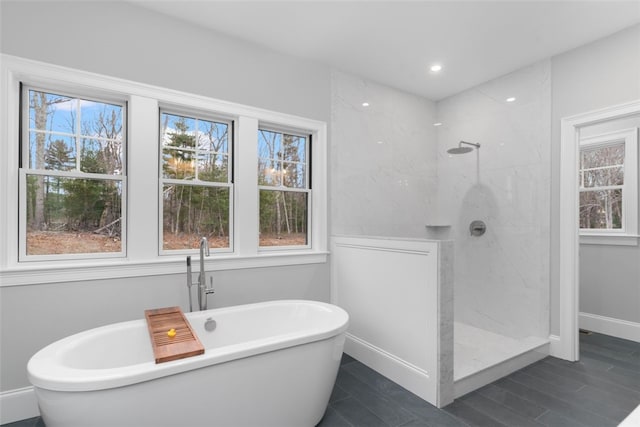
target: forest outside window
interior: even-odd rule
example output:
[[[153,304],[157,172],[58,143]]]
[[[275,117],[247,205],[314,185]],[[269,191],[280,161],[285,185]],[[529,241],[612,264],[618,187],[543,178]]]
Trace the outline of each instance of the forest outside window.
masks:
[[[171,112],[162,111],[160,116],[161,174],[161,251],[192,250],[198,248],[201,237],[207,237],[210,248],[228,252],[232,247],[231,233],[232,227],[232,169],[231,146],[232,123],[228,121],[179,114]]]
[[[327,259],[327,143],[325,122],[110,77],[0,54],[0,82],[6,90],[0,98],[0,125],[6,142],[0,145],[1,162],[0,197],[9,209],[0,209],[0,286],[92,280],[184,273],[184,256],[197,254],[200,238],[206,235],[213,255],[205,260],[208,268],[224,270],[324,263]]]
[[[67,94],[54,90],[26,87],[22,89],[21,127],[20,212],[20,259],[75,258],[91,256],[122,256],[125,252],[125,209],[126,175],[125,171],[126,133],[125,128],[126,104]]]
[[[638,219],[637,214],[637,128],[580,139],[579,195],[579,215],[581,236],[636,236]]]
[[[310,247],[310,241],[308,232],[310,220],[309,216],[311,195],[310,174],[310,137],[276,130],[260,128],[258,132],[258,165],[259,207],[259,244],[260,248],[275,247]]]

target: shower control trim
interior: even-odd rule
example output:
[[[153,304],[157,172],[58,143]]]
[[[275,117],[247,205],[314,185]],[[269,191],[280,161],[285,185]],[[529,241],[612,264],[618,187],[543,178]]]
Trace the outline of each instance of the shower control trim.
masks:
[[[469,229],[471,236],[477,236],[475,237],[482,236],[486,231],[486,225],[483,221],[479,220],[475,220],[470,223],[469,228]]]

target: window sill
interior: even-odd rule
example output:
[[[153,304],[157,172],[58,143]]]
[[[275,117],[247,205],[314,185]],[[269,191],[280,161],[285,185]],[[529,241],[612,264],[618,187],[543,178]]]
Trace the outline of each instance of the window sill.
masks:
[[[186,274],[186,257],[172,257],[164,259],[141,261],[111,260],[79,265],[75,264],[55,265],[26,265],[0,271],[0,287],[96,280],[138,277],[177,274]],[[293,253],[289,251],[276,253],[266,253],[253,256],[245,256],[231,255],[206,258],[205,267],[207,271],[212,271],[284,266],[307,264],[317,264],[326,263],[328,252],[318,251],[309,251]]]
[[[602,245],[625,246],[638,246],[640,236],[634,235],[601,234],[581,234],[579,238],[579,243],[587,245]]]

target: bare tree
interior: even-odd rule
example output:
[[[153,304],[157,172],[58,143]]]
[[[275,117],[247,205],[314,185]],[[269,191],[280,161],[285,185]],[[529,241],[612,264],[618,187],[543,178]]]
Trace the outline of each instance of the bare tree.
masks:
[[[30,91],[29,102],[29,107],[34,113],[34,122],[35,150],[30,150],[31,156],[36,156],[31,161],[30,167],[39,170],[45,169],[45,155],[47,132],[47,123],[50,115],[54,114],[55,110],[53,106],[60,103],[69,102],[69,97],[52,95],[48,97],[46,92]],[[33,214],[29,220],[30,228],[37,230],[41,230],[46,228],[45,213],[45,200],[46,196],[45,179],[43,175],[35,175],[35,196],[33,201],[32,210]]]
[[[622,192],[621,187],[624,182],[624,144],[619,144],[581,151],[581,166],[580,221],[580,228],[609,229],[620,228],[622,224]]]

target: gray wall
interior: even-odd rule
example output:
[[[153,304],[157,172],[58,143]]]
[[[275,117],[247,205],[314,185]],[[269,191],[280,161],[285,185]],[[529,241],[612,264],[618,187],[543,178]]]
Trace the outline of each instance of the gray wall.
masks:
[[[163,276],[36,285],[4,287],[0,288],[0,383],[3,391],[29,386],[26,374],[26,364],[31,356],[41,348],[63,337],[91,328],[117,322],[142,318],[145,309],[179,305],[188,312],[186,275],[168,275]],[[214,278],[215,294],[209,297],[209,307],[214,308],[276,299],[305,299],[329,301],[329,271],[326,264],[285,267],[220,271],[209,274]]]
[[[324,66],[283,55],[195,27],[123,2],[1,2],[0,51],[5,53],[274,110],[330,122],[331,82],[329,70]],[[187,303],[183,276],[159,277],[0,288],[1,313],[0,391],[27,386],[25,366],[29,356],[40,347],[61,337],[96,325],[140,317],[144,308]],[[552,58],[551,237],[550,253],[551,297],[551,333],[558,334],[558,260],[560,118],[640,98],[640,25],[596,42]],[[213,305],[227,305],[260,299],[289,298],[329,299],[329,265],[306,266],[234,271],[216,273],[217,289]],[[208,54],[196,63],[191,59],[204,53]],[[638,284],[640,277],[630,277]]]
[[[640,246],[621,246],[593,244],[580,244],[580,267],[580,312],[633,322],[640,323]],[[633,128],[640,128],[640,113],[625,117],[606,121],[581,128],[580,133],[581,137],[595,136],[610,132]]]
[[[324,66],[290,57],[189,25],[123,2],[1,2],[0,50],[4,53],[197,94],[329,122],[330,117],[330,70]],[[0,392],[27,386],[26,362],[38,349],[60,338],[95,326],[142,317],[144,309],[173,305],[189,308],[184,274],[164,276],[8,287],[0,287]],[[214,272],[216,294],[210,299],[214,307],[281,298],[299,298],[329,301],[329,264]]]
[[[1,3],[1,51],[4,53],[197,94],[329,122],[330,114],[330,71],[322,65],[284,55],[232,38],[120,1],[41,1],[3,1]]]
[[[550,269],[551,275],[551,334],[559,334],[559,249],[560,159],[560,120],[565,117],[635,100],[640,99],[640,24],[613,35],[552,58],[552,104],[551,225]],[[597,296],[614,300],[637,299],[640,276],[638,269],[626,269],[618,271],[620,275],[624,274],[629,283],[636,283],[635,293],[625,294],[611,292]],[[640,262],[639,250],[636,246],[634,255],[628,260],[637,264]],[[595,306],[590,302],[582,300],[582,304],[585,308]],[[628,288],[620,288],[618,292],[628,292]],[[603,256],[602,263],[607,262]],[[610,301],[605,305],[613,305]]]
[[[636,246],[580,245],[580,312],[633,322],[640,323],[640,249]]]

